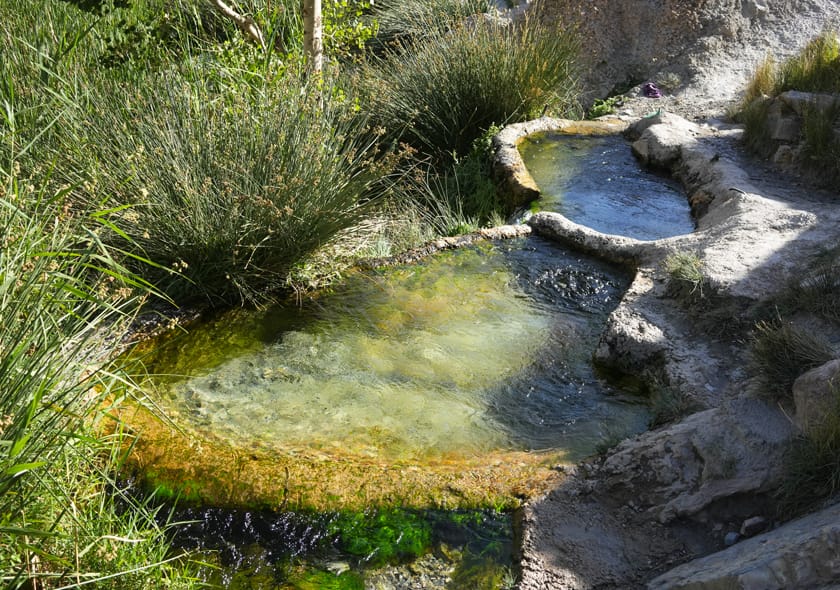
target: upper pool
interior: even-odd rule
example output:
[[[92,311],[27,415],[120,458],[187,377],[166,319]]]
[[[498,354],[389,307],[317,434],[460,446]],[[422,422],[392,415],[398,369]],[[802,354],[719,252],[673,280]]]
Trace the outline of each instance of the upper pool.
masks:
[[[533,206],[540,210],[558,212],[576,223],[587,226],[599,232],[645,240],[653,240],[692,232],[695,228],[686,196],[677,182],[641,167],[635,159],[628,142],[619,135],[593,136],[572,135],[560,133],[542,133],[528,136],[519,146],[526,167],[543,194]]]

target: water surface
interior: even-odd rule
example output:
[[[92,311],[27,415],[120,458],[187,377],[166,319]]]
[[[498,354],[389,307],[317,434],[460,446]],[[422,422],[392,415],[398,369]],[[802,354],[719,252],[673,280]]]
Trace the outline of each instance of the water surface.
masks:
[[[543,193],[534,206],[541,210],[559,212],[571,220],[601,232],[644,240],[653,240],[692,232],[694,228],[686,196],[678,183],[639,166],[632,153],[628,142],[618,135],[598,136],[565,135],[559,132],[531,135],[522,142],[520,149],[525,165]]]
[[[260,312],[236,310],[168,340],[155,354],[150,366],[158,388],[172,408],[198,428],[237,443],[287,450],[306,448],[386,460],[474,456],[500,450],[565,449],[574,457],[590,453],[599,442],[619,432],[644,430],[646,411],[604,383],[594,372],[590,359],[607,314],[614,308],[630,277],[620,270],[571,253],[537,237],[441,253],[422,264],[351,274],[331,292],[301,306],[281,305]]]

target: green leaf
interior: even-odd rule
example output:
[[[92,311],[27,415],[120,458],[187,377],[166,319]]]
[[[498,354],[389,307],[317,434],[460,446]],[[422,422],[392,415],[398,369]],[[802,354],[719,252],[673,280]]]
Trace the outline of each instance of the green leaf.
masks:
[[[0,526],[0,533],[16,536],[24,536],[45,538],[58,536],[57,533],[34,528],[9,526]]]
[[[31,432],[26,434],[15,442],[10,452],[9,457],[13,458],[19,455],[29,440],[32,434]]]
[[[15,476],[20,475],[28,471],[39,468],[47,464],[47,461],[36,462],[24,463],[12,466],[5,470],[3,474],[10,476]]]

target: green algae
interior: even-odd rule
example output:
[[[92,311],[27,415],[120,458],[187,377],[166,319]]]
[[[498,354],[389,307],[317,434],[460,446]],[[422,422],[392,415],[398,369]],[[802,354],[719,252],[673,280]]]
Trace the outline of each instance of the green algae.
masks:
[[[356,573],[352,572],[344,572],[340,574],[335,574],[330,572],[315,570],[317,571],[308,571],[296,577],[294,577],[287,582],[286,587],[296,590],[364,590],[365,586],[363,577]]]
[[[208,510],[206,515],[201,509],[175,512],[174,519],[204,523],[201,534],[191,539],[205,539],[204,545],[184,545],[205,565],[199,569],[199,578],[211,585],[229,588],[258,590],[323,588],[350,589],[369,587],[384,574],[398,572],[398,577],[448,576],[453,581],[446,587],[486,589],[507,588],[512,579],[512,549],[513,531],[511,514],[488,510],[439,511],[435,510],[371,509],[358,511],[286,513]],[[298,541],[289,534],[296,530],[304,536]]]
[[[419,557],[430,549],[432,541],[432,528],[430,522],[419,513],[400,509],[382,509],[362,512],[340,512],[329,525],[330,534],[337,536],[341,550],[362,560],[372,566],[390,563],[394,561]]]

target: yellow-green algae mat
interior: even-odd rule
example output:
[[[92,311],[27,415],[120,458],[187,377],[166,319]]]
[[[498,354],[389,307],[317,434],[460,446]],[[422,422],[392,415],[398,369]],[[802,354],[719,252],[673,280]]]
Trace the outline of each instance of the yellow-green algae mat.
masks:
[[[351,274],[336,288],[301,307],[280,306],[261,311],[235,310],[184,333],[176,333],[134,351],[156,376],[147,382],[177,429],[140,407],[122,411],[123,420],[139,433],[130,460],[148,484],[204,503],[296,509],[340,509],[385,505],[452,509],[483,506],[509,507],[544,490],[559,474],[553,467],[567,459],[567,451],[556,444],[546,447],[533,433],[557,427],[541,425],[544,401],[554,396],[561,405],[585,389],[582,376],[565,392],[553,377],[531,398],[530,374],[538,364],[560,365],[562,374],[587,361],[598,328],[622,286],[597,264],[580,271],[580,261],[542,244],[542,270],[533,270],[533,240],[476,247],[436,256],[424,264]],[[539,302],[528,289],[559,292],[557,299]],[[580,414],[595,413],[585,403],[568,422],[571,437]],[[575,288],[584,305],[565,302]]]

